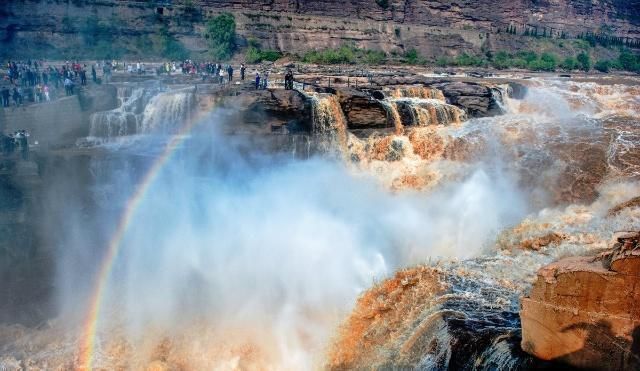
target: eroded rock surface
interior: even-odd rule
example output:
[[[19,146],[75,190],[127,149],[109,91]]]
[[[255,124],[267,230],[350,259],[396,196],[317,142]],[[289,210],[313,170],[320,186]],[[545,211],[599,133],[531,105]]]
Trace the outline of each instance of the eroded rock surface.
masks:
[[[617,237],[613,250],[594,258],[590,257],[575,257],[563,259],[540,270],[537,279],[528,297],[522,298],[521,313],[523,335],[522,346],[524,350],[542,359],[559,361],[579,368],[610,370],[637,370],[640,366],[640,250],[638,246],[639,233],[628,233]]]

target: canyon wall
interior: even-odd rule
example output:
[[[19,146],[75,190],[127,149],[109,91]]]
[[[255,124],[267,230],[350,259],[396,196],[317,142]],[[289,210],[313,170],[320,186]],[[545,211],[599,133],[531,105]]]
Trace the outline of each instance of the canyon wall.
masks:
[[[415,47],[427,58],[460,53],[502,49],[546,48],[536,38],[521,36],[525,29],[535,30],[540,34],[572,37],[589,32],[640,40],[640,0],[517,0],[513,1],[465,0],[454,2],[445,1],[401,0],[380,1],[372,0],[325,0],[313,1],[291,0],[202,0],[169,0],[148,2],[115,0],[12,0],[0,3],[0,38],[5,46],[0,51],[0,57],[25,56],[38,51],[44,54],[61,47],[69,54],[81,55],[87,45],[85,31],[88,18],[97,17],[120,41],[113,44],[131,54],[144,55],[145,47],[158,42],[153,36],[164,26],[191,50],[205,52],[208,46],[202,36],[207,19],[223,11],[236,15],[240,45],[246,45],[247,39],[257,39],[263,47],[298,53],[313,49],[338,46],[350,41],[360,47],[400,53]],[[516,27],[516,35],[505,33],[506,27]]]

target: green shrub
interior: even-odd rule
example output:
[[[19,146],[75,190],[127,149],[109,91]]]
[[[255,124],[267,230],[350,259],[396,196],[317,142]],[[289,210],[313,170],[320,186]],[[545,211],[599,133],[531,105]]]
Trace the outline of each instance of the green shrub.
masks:
[[[411,48],[413,49],[408,50],[404,55],[405,62],[409,64],[414,64],[412,65],[418,64],[419,60],[420,60],[420,56],[419,52],[415,49]]]
[[[596,63],[595,63],[594,67],[597,71],[605,73],[608,73],[611,67],[611,62],[608,60],[600,60]]]
[[[591,61],[590,57],[587,53],[583,52],[581,52],[577,57],[577,61],[579,65],[580,69],[581,69],[585,71],[589,71],[591,68]]]
[[[208,41],[211,54],[215,59],[226,60],[232,57],[236,49],[235,39],[236,37],[236,25],[234,16],[229,13],[223,13],[208,21],[205,33],[205,37]]]
[[[451,59],[447,57],[439,57],[439,59],[438,57],[435,63],[437,67],[445,67],[453,65],[454,62]]]
[[[538,54],[532,51],[521,51],[516,54],[518,58],[522,59],[527,63],[531,63],[538,59]]]
[[[373,64],[378,64],[383,62],[387,56],[383,51],[366,50],[358,49],[352,45],[343,45],[336,49],[328,49],[309,51],[302,56],[302,61],[307,63],[328,64],[354,64],[358,62]]]
[[[513,66],[513,60],[511,55],[504,51],[498,51],[492,58],[492,63],[495,68],[500,69],[504,69],[509,68]]]
[[[528,63],[525,59],[516,57],[515,56],[511,62],[511,65],[516,68],[524,69],[528,68]]]
[[[578,63],[576,59],[572,57],[568,57],[561,63],[560,67],[565,70],[570,71],[574,70],[578,68]]]
[[[248,63],[259,63],[263,61],[270,61],[272,62],[277,60],[283,56],[279,51],[271,50],[267,50],[263,51],[260,49],[253,46],[249,46],[245,55],[245,61]]]
[[[555,71],[557,64],[557,58],[555,55],[548,53],[543,53],[538,60],[530,62],[530,69],[534,70],[543,71]]]
[[[364,53],[364,58],[363,56],[364,61],[368,64],[374,65],[381,64],[385,61],[387,55],[383,52],[378,50],[366,50]]]
[[[466,54],[468,53],[463,53],[463,54],[457,57],[455,61],[455,64],[459,66],[482,66],[486,65],[486,61],[482,58],[477,56]]]
[[[640,55],[633,54],[627,50],[623,50],[619,56],[618,61],[617,61],[621,69],[628,70],[626,71],[640,72]]]

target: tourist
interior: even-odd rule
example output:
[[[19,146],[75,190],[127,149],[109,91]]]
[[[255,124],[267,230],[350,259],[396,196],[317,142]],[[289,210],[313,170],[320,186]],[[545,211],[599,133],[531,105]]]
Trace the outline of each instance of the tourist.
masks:
[[[22,98],[20,92],[17,87],[14,86],[13,91],[13,98],[15,106],[18,107],[22,102]]]
[[[50,100],[49,89],[48,85],[45,84],[43,88],[44,98],[45,96],[45,101],[49,102]]]
[[[38,103],[42,101],[43,100],[43,96],[42,87],[39,83],[38,85],[36,85],[34,93],[35,102]]]
[[[268,88],[268,72],[265,72],[263,77],[262,80],[262,89],[265,90]]]
[[[86,69],[85,71],[86,65],[80,70],[80,74],[81,84],[82,86],[86,86],[87,79],[86,76]]]
[[[233,79],[233,74],[234,70],[232,66],[230,64],[227,69],[228,76],[228,80],[230,84],[231,83]]]
[[[73,82],[68,76],[64,81],[65,91],[67,96],[73,95]]]
[[[256,71],[255,80],[255,84],[256,90],[260,89],[260,81],[261,79],[260,75],[258,71]]]
[[[3,107],[9,107],[10,103],[9,102],[11,93],[8,86],[4,86],[2,90],[2,101]]]
[[[245,63],[241,64],[240,71],[241,80],[244,81],[245,79],[245,74],[246,68],[244,64]]]
[[[95,83],[97,83],[97,73],[95,67],[96,66],[92,64],[91,69],[92,81]]]
[[[294,79],[292,71],[289,69],[285,75],[285,90],[291,90],[293,89],[293,85]]]

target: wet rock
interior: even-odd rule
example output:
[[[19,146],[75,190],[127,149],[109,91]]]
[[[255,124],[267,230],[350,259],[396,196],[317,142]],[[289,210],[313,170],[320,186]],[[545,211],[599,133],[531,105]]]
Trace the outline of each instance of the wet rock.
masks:
[[[230,128],[234,131],[245,131],[265,133],[280,132],[288,132],[294,130],[309,130],[310,116],[309,105],[303,94],[294,90],[270,89],[268,90],[253,90],[245,91],[241,95],[225,98],[223,105],[239,112],[240,116],[238,120],[232,120],[233,124]]]
[[[484,117],[501,113],[497,104],[494,98],[490,88],[480,84],[468,82],[444,82],[442,83],[437,83],[432,86],[443,91],[444,95],[449,103],[464,109],[468,113],[470,117]]]
[[[541,359],[559,361],[574,367],[607,370],[637,370],[640,366],[640,284],[640,251],[638,247],[638,232],[617,237],[612,251],[596,257],[575,257],[563,259],[540,270],[537,279],[528,297],[522,299],[520,316],[522,321],[522,349]]]
[[[512,329],[518,322],[517,313],[510,312],[506,304],[509,291],[503,287],[473,280],[432,267],[418,267],[401,271],[362,294],[348,320],[342,327],[337,341],[329,353],[327,368],[333,370],[374,369],[405,369],[410,370],[421,369],[480,370],[509,369],[536,369],[539,363],[520,351],[517,345],[517,335]],[[487,293],[492,298],[487,301],[474,299],[472,295],[460,295],[460,289]]]
[[[388,126],[387,116],[387,112],[382,104],[378,101],[374,99],[367,93],[353,89],[339,89],[335,91],[343,111],[347,120],[348,129],[383,128]]]
[[[118,107],[119,103],[117,97],[117,89],[115,85],[96,85],[85,91],[81,91],[78,96],[80,101],[81,108],[85,111],[95,112],[112,110]]]
[[[509,95],[511,98],[520,100],[524,98],[527,92],[527,88],[525,85],[515,82],[509,82]]]
[[[521,249],[538,251],[548,246],[553,245],[557,245],[567,238],[566,236],[553,232],[543,236],[524,240],[520,244]]]
[[[608,213],[609,216],[613,216],[620,213],[621,212],[626,209],[635,208],[640,207],[640,196],[639,196],[618,205],[617,205],[609,210]]]

